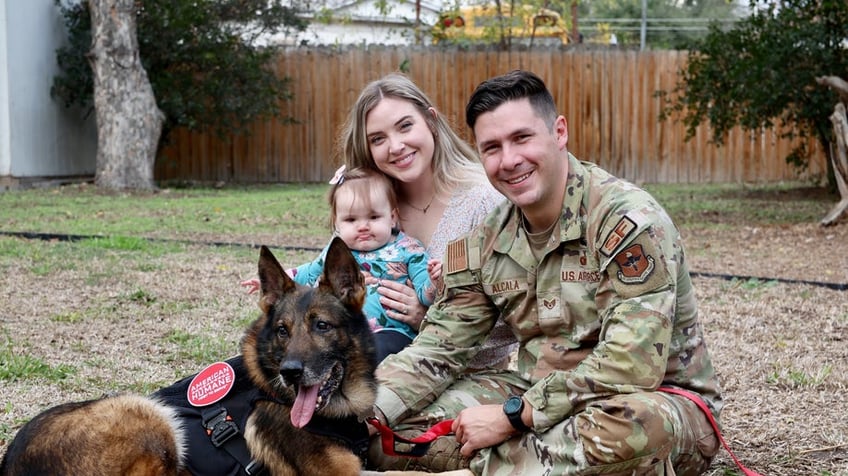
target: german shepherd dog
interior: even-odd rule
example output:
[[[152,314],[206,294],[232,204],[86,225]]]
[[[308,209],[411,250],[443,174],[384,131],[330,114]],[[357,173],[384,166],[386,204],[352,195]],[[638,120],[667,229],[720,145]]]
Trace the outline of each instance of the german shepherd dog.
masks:
[[[362,310],[365,293],[364,281],[358,265],[345,244],[337,237],[327,251],[324,273],[317,288],[302,287],[292,281],[266,246],[261,248],[258,269],[261,290],[259,305],[263,313],[246,331],[241,344],[241,355],[226,362],[234,371],[223,374],[228,396],[249,392],[248,403],[228,403],[226,398],[201,407],[171,403],[172,396],[192,394],[195,377],[189,377],[148,397],[122,395],[57,406],[35,417],[17,433],[0,466],[0,475],[128,475],[247,474],[228,452],[214,451],[211,456],[197,449],[217,437],[224,439],[234,431],[249,453],[251,470],[263,469],[272,475],[358,475],[363,467],[357,447],[364,439],[367,450],[368,434],[364,419],[371,414],[376,395],[376,353],[371,331]],[[206,383],[216,384],[217,372]],[[243,415],[233,408],[246,407]],[[227,450],[229,441],[218,442]]]

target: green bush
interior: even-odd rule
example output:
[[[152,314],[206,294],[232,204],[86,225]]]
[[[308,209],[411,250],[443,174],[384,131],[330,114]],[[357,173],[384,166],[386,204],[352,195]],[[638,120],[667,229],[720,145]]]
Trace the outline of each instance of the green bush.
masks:
[[[282,4],[280,0],[196,0],[190,1],[147,0],[136,3],[137,33],[141,60],[153,88],[157,104],[165,115],[163,138],[176,126],[197,130],[212,129],[222,136],[246,131],[246,126],[260,117],[280,116],[280,102],[291,98],[289,84],[292,78],[278,77],[274,69],[276,48],[259,44],[275,33],[305,29],[306,22],[298,18],[296,9]],[[54,79],[50,95],[69,107],[80,107],[89,113],[93,107],[93,78],[88,56],[91,45],[91,23],[87,2],[67,4],[61,0],[55,0],[62,13],[68,33],[68,44],[56,51],[60,72]]]

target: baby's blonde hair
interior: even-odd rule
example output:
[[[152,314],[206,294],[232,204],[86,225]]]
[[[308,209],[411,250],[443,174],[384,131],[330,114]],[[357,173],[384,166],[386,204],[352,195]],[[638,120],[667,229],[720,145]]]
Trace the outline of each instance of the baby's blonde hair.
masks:
[[[328,194],[327,199],[330,206],[330,229],[334,231],[336,219],[338,215],[336,197],[339,190],[349,188],[357,200],[362,199],[366,206],[371,207],[371,191],[382,191],[392,210],[398,209],[397,196],[395,190],[389,178],[381,172],[360,167],[342,171],[337,177],[338,181],[332,186]]]

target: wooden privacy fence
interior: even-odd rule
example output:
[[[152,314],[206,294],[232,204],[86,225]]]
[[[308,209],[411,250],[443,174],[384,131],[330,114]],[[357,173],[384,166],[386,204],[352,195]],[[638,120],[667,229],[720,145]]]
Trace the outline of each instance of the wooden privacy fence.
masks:
[[[777,138],[775,131],[763,131],[753,136],[739,129],[732,131],[721,148],[710,143],[711,131],[702,125],[693,139],[685,142],[685,127],[678,119],[658,120],[663,101],[654,95],[657,90],[673,90],[679,69],[686,63],[686,53],[674,51],[641,52],[612,49],[599,50],[555,49],[500,52],[496,51],[381,47],[340,49],[294,48],[281,52],[277,65],[278,73],[292,78],[293,99],[281,105],[283,113],[297,121],[291,125],[273,120],[255,123],[249,135],[222,140],[213,135],[177,130],[155,164],[156,180],[218,181],[248,183],[279,182],[322,182],[330,178],[339,162],[334,152],[338,131],[364,84],[403,66],[410,76],[429,96],[465,139],[472,139],[464,120],[465,103],[473,90],[483,79],[518,68],[534,71],[546,82],[569,126],[569,150],[581,159],[595,162],[615,174],[635,182],[654,183],[699,183],[783,181],[798,178],[798,173],[783,160],[794,144]],[[812,144],[816,154],[806,175],[821,176],[826,168],[825,156]]]

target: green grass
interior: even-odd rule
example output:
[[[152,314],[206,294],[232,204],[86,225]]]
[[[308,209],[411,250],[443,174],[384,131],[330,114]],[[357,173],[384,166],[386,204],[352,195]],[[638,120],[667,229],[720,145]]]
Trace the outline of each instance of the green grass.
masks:
[[[738,288],[747,291],[752,294],[758,294],[761,292],[774,287],[778,284],[776,280],[766,280],[754,278],[743,279],[733,278],[722,284],[722,288],[729,290]]]
[[[163,237],[182,239],[269,234],[277,236],[283,232],[293,238],[324,236],[328,235],[326,194],[327,184],[286,184],[213,188],[166,189],[155,192],[116,193],[103,191],[91,186],[80,186],[0,192],[0,232],[31,232],[110,237],[90,241],[93,248],[131,251],[150,246],[142,237]],[[762,224],[817,222],[837,200],[836,195],[800,182],[756,185],[728,184],[707,185],[699,184],[649,184],[645,186],[668,211],[679,225],[714,225],[719,222]],[[0,248],[0,253],[22,252]]]
[[[123,193],[108,192],[89,185],[0,192],[0,233],[24,232],[95,237],[76,241],[51,241],[6,237],[0,240],[0,273],[26,272],[36,276],[47,276],[64,271],[74,271],[93,286],[109,286],[129,270],[158,273],[163,269],[160,258],[187,251],[191,243],[225,242],[253,244],[259,236],[268,243],[279,245],[323,243],[329,235],[327,224],[326,184],[276,185],[184,188],[145,192]],[[837,200],[837,196],[801,183],[780,183],[763,185],[724,184],[710,185],[645,185],[681,227],[717,227],[804,223],[816,223]],[[241,256],[247,261],[256,260],[256,251],[249,247],[221,247],[221,252]],[[294,254],[289,263],[296,264],[311,258],[312,253]],[[150,305],[157,297],[139,295],[132,302]],[[763,283],[742,283],[745,287],[757,288]],[[56,319],[82,319],[86,317],[64,316]]]
[[[189,359],[198,365],[202,365],[226,359],[231,356],[236,352],[236,348],[228,341],[221,339],[216,339],[206,335],[198,335],[175,329],[170,332],[165,338],[166,341],[178,345],[178,351],[174,357],[180,359]]]
[[[28,232],[96,236],[76,241],[50,241],[0,237],[0,271],[9,274],[30,273],[36,276],[48,276],[68,271],[91,287],[117,286],[131,272],[160,274],[166,261],[191,259],[196,253],[188,242],[216,240],[249,242],[252,235],[283,237],[304,238],[323,243],[327,236],[326,184],[286,185],[241,187],[168,189],[155,192],[122,193],[106,192],[89,185],[0,192],[0,232]],[[736,224],[773,224],[817,222],[836,200],[835,196],[800,183],[762,185],[646,185],[681,226],[732,226]],[[139,285],[115,292],[110,299],[89,302],[83,309],[57,310],[47,316],[51,321],[83,327],[99,319],[121,320],[141,313],[166,316],[191,310],[198,304],[188,300],[161,299],[157,292]],[[232,344],[175,329],[164,339],[177,347],[174,360],[188,360],[201,364],[227,357],[234,351]],[[59,380],[74,370],[69,367],[53,368],[39,360],[11,350],[13,345],[7,340],[0,350],[0,379],[40,377]],[[221,253],[245,262],[256,262],[256,250],[250,247],[203,247],[204,253]],[[755,294],[773,286],[773,282],[740,279],[726,284]],[[784,372],[773,377],[785,384],[803,385],[816,382],[817,377]],[[310,258],[312,253],[274,250],[281,261],[296,264]],[[252,308],[233,318],[235,332],[245,327],[256,315]]]
[[[159,272],[163,268],[158,259],[189,251],[190,242],[162,241],[156,238],[132,237],[109,237],[86,239],[75,241],[57,241],[0,236],[0,272],[17,272],[26,271],[39,276],[45,276],[55,272],[68,271],[87,272],[89,283],[102,282],[131,269],[149,273]],[[221,246],[222,253],[238,252],[239,247],[229,249]],[[257,253],[248,248],[244,248],[253,260]],[[204,247],[212,251],[216,247]]]
[[[767,383],[773,385],[784,386],[789,388],[816,387],[823,385],[832,372],[832,366],[826,363],[814,374],[795,368],[777,369],[770,373],[766,378]]]
[[[643,187],[650,192],[669,213],[678,226],[729,226],[737,224],[758,225],[809,223],[816,223],[824,216],[828,209],[838,202],[838,196],[821,188],[802,183],[749,184],[665,184],[647,185]]]
[[[119,193],[103,191],[91,186],[69,186],[50,189],[35,189],[0,193],[0,231],[55,233],[78,235],[133,237],[168,235],[174,237],[183,237],[195,234],[213,235],[250,233],[279,233],[283,227],[297,234],[327,233],[325,194],[328,188],[325,184],[289,185],[211,188],[167,189],[154,192]],[[125,237],[116,242],[107,245],[124,249],[138,245]]]
[[[67,365],[51,366],[40,359],[36,357],[28,355],[15,348],[13,341],[7,337],[2,345],[0,345],[0,381],[10,381],[42,378],[52,382],[56,382],[64,379],[76,372],[73,366]]]
[[[156,302],[157,300],[156,296],[149,292],[142,289],[136,289],[136,290],[122,297],[124,300],[147,306],[149,306]]]
[[[67,323],[74,324],[81,322],[85,320],[85,316],[83,313],[76,311],[71,311],[67,312],[63,312],[53,315],[50,319],[55,322]]]

